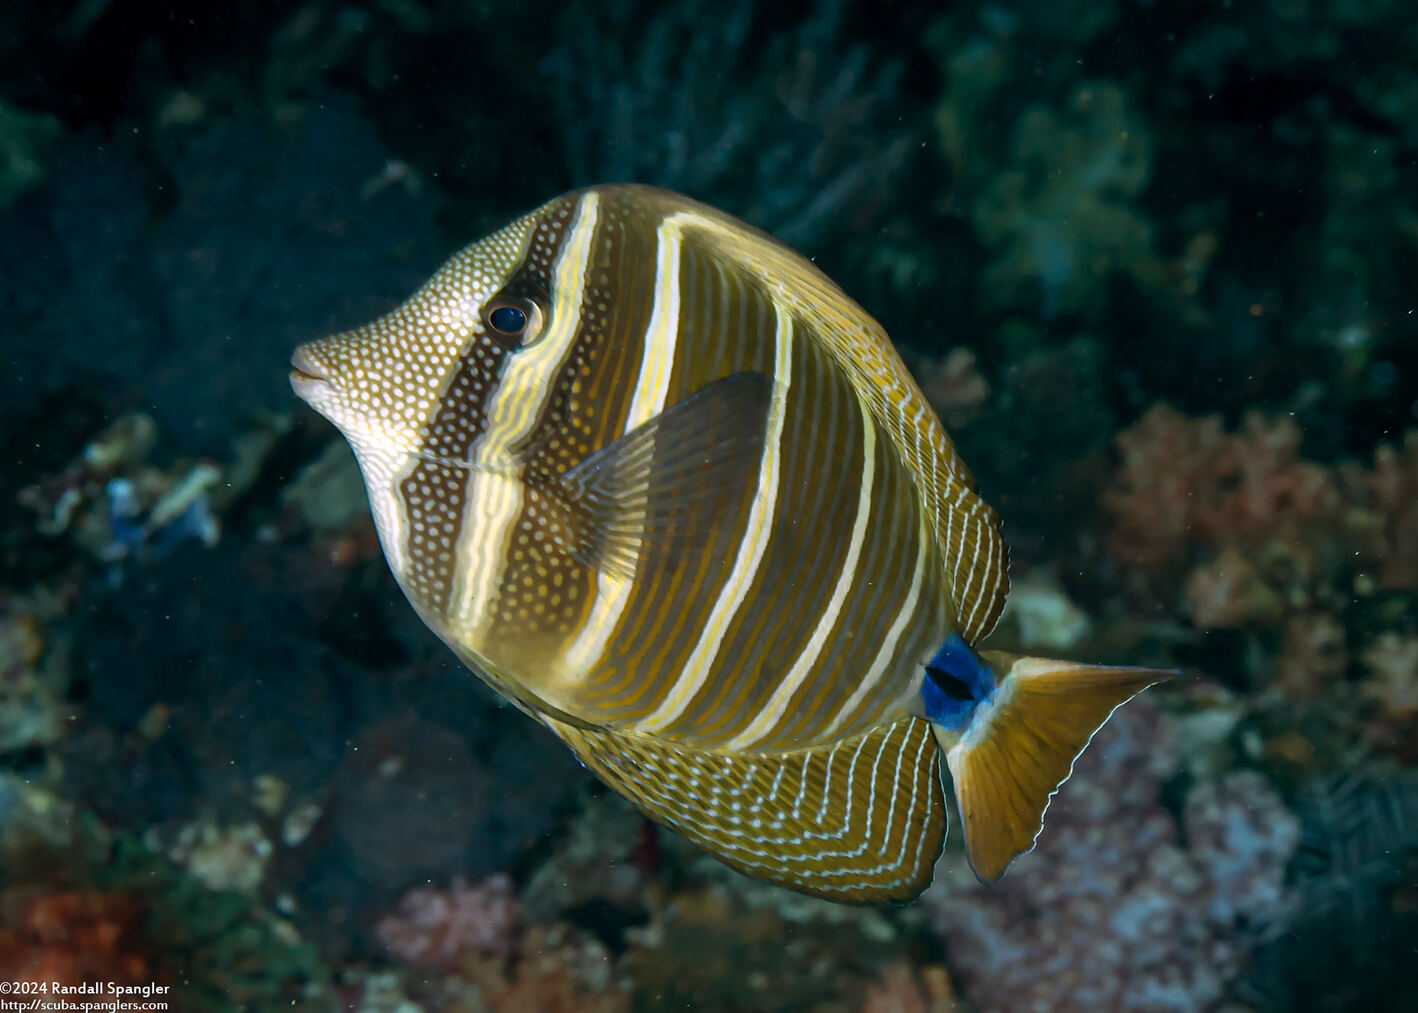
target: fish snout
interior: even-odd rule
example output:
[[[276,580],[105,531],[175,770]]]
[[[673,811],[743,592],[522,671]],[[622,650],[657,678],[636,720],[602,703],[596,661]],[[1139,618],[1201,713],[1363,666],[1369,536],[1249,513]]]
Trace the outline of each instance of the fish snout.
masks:
[[[308,345],[300,345],[291,356],[290,381],[295,392],[302,396],[321,385],[328,385],[332,380],[327,368],[315,358]]]

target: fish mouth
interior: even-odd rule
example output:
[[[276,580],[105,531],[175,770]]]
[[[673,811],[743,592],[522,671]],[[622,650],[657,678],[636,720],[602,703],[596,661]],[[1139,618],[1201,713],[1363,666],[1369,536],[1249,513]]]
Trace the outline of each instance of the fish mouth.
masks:
[[[331,379],[322,366],[314,360],[305,346],[300,346],[293,353],[290,360],[291,368],[289,376],[291,382],[298,392],[301,388],[316,384],[328,384]]]

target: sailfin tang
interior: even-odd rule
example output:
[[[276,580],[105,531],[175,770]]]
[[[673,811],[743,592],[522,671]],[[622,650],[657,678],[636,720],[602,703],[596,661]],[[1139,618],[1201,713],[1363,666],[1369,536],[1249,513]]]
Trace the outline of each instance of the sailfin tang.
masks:
[[[651,818],[675,830],[739,871],[809,894],[840,902],[875,903],[912,900],[928,886],[945,837],[946,812],[937,763],[938,751],[926,721],[908,719],[832,745],[772,755],[733,755],[693,749],[645,735],[608,729],[575,728],[553,720],[546,721],[588,767]]]
[[[716,380],[634,429],[564,473],[557,482],[571,528],[571,554],[582,563],[624,579],[632,576],[643,552],[691,552],[704,544],[714,528],[704,520],[729,496],[738,494],[756,478],[773,381],[759,372],[744,372]]]
[[[1114,710],[1140,691],[1171,676],[1172,672],[1151,669],[1105,667],[1021,657],[986,651],[980,656],[993,671],[1006,673],[989,700],[982,703],[964,734],[946,750],[963,824],[966,852],[976,876],[988,882],[999,878],[1014,858],[1032,849],[1051,796],[1070,775],[1076,759]],[[937,728],[937,735],[945,738],[949,733]]]

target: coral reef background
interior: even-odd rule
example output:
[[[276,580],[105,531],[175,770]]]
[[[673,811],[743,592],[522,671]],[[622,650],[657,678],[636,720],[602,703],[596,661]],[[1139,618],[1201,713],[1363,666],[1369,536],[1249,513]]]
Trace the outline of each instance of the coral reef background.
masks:
[[[0,979],[170,983],[176,1009],[527,1010],[1400,1010],[1418,1005],[1406,958],[1418,944],[1418,32],[1408,0],[1289,0],[1214,6],[1167,0],[1018,0],[877,7],[832,0],[756,1],[353,0],[170,6],[94,1],[10,4],[0,38],[0,877]],[[470,677],[408,612],[379,555],[350,453],[285,387],[286,358],[294,344],[392,307],[453,250],[563,189],[613,179],[669,185],[748,219],[812,256],[891,332],[1007,526],[1016,588],[992,647],[1183,667],[1187,676],[1117,715],[1056,800],[1039,846],[996,889],[976,885],[952,841],[926,898],[899,911],[832,907],[743,879],[648,825]]]

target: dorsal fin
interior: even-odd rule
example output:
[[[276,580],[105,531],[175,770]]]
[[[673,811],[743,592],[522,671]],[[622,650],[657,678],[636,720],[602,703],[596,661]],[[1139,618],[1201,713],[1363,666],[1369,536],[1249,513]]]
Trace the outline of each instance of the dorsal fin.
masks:
[[[838,902],[875,903],[912,900],[928,886],[945,837],[946,815],[936,747],[928,723],[913,718],[834,744],[774,755],[741,756],[687,748],[646,735],[607,729],[576,728],[547,718],[547,723],[588,767],[651,818],[679,832],[733,868],[790,888]]]
[[[815,325],[833,357],[910,466],[934,530],[960,633],[972,645],[989,633],[1002,611],[1009,584],[1007,551],[995,512],[977,496],[971,475],[925,397],[879,323],[809,261],[774,238],[709,207],[665,191],[637,187],[671,211],[691,213],[680,225],[686,237],[703,243],[760,280],[775,299]]]

